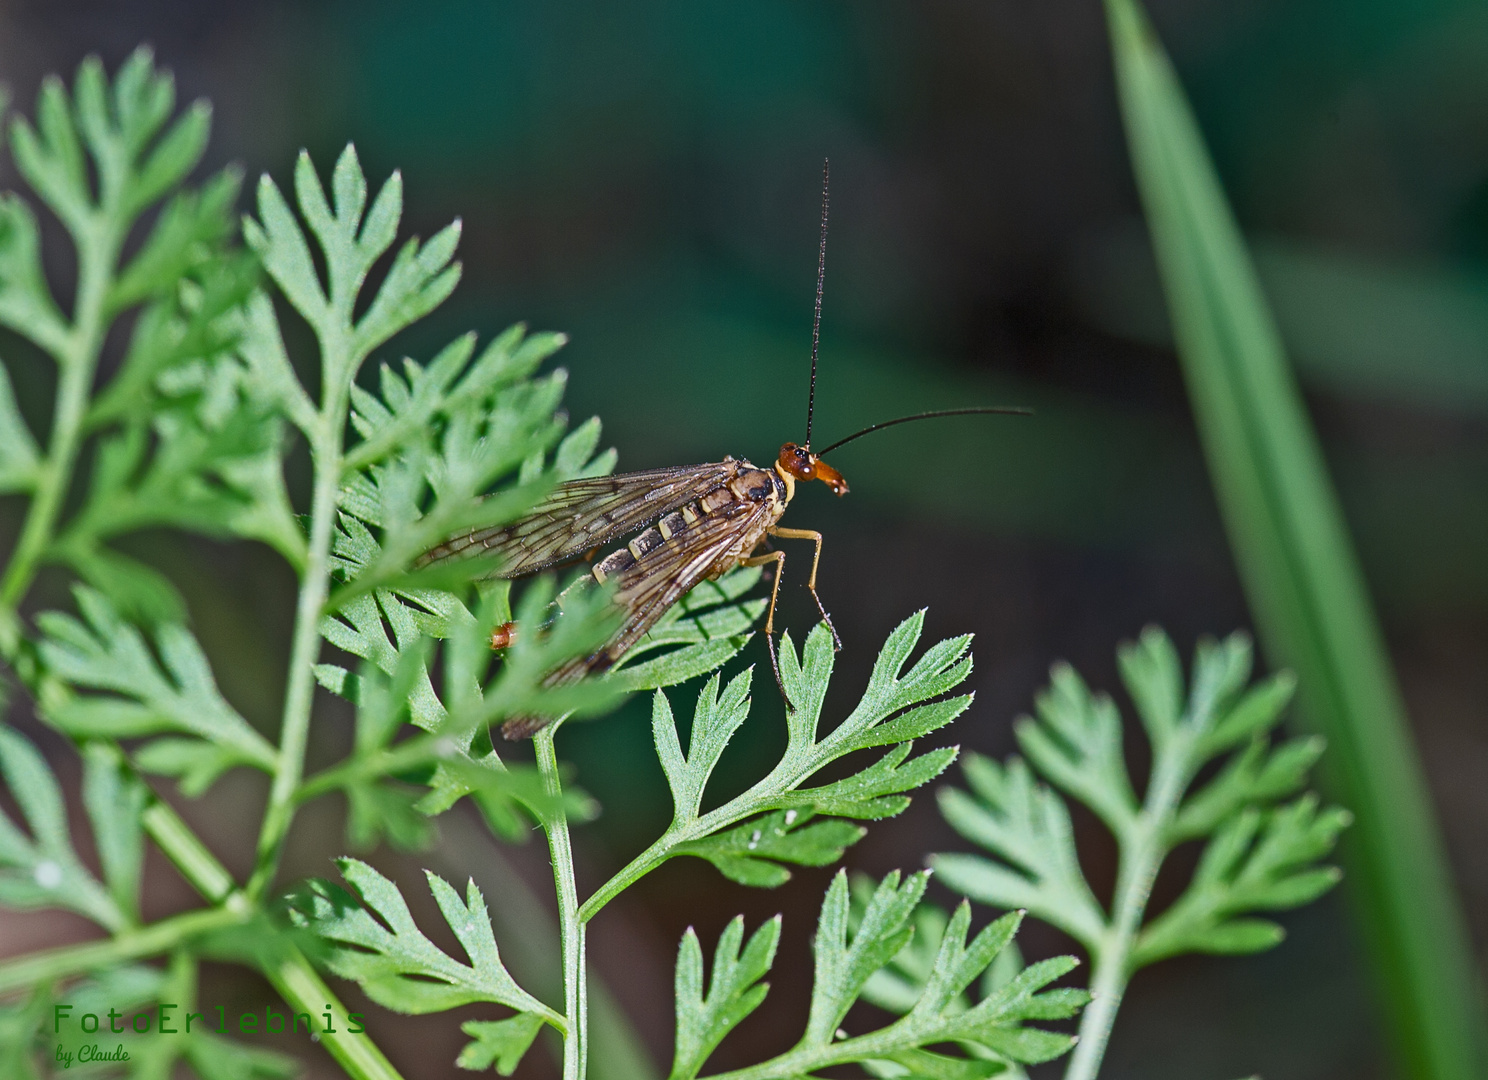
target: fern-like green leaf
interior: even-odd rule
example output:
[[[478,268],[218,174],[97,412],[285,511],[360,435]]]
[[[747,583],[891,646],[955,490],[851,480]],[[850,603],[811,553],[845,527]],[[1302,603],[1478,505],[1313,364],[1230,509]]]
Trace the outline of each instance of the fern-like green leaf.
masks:
[[[39,650],[49,670],[75,687],[102,693],[68,694],[46,705],[47,720],[73,735],[121,738],[170,733],[189,735],[207,746],[195,751],[198,764],[204,754],[223,765],[246,764],[272,771],[276,750],[244,720],[220,694],[201,646],[184,626],[170,623],[157,628],[152,642],[125,621],[102,594],[79,585],[74,593],[86,622],[60,612],[43,613],[36,620],[46,635]],[[170,753],[146,753],[142,763],[179,775],[187,771],[180,754],[184,744],[173,740]],[[169,763],[182,768],[161,768]]]
[[[1177,651],[1163,632],[1151,627],[1118,653],[1122,678],[1153,749],[1150,776],[1139,802],[1125,765],[1121,713],[1107,696],[1094,694],[1067,664],[1053,667],[1051,689],[1038,697],[1038,718],[1022,718],[1015,729],[1028,763],[1015,758],[1005,765],[972,755],[963,764],[973,793],[948,788],[940,793],[942,813],[955,830],[994,857],[946,852],[930,860],[946,885],[996,909],[1023,908],[1081,941],[1093,957],[1093,987],[1118,1002],[1131,973],[1157,960],[1189,952],[1240,953],[1269,949],[1282,939],[1280,926],[1250,913],[1285,909],[1312,901],[1336,883],[1339,871],[1322,864],[1350,817],[1339,808],[1321,809],[1311,794],[1280,805],[1305,785],[1307,770],[1323,750],[1320,739],[1299,739],[1272,745],[1271,734],[1292,691],[1292,679],[1281,673],[1247,688],[1253,658],[1245,635],[1199,643],[1186,689]],[[1035,781],[1035,772],[1094,811],[1116,838],[1121,861],[1109,915],[1085,882],[1066,805],[1058,792]],[[1187,890],[1165,911],[1147,920],[1149,891],[1171,849],[1185,841],[1208,838],[1204,854]],[[1116,1012],[1110,1006],[1087,1015],[1072,1070],[1094,1076]],[[1191,790],[1203,767],[1229,755],[1197,791]]]
[[[482,1071],[494,1067],[501,1076],[511,1076],[545,1023],[544,1017],[531,1013],[520,1013],[501,1021],[466,1021],[460,1029],[475,1040],[463,1048],[456,1062],[459,1067],[475,1071]]]
[[[779,940],[781,921],[778,916],[764,924],[744,943],[744,921],[741,915],[730,922],[717,944],[705,995],[702,950],[694,929],[688,928],[679,947],[675,978],[676,1028],[674,1059],[668,1080],[693,1080],[719,1043],[762,1003],[770,987],[761,980],[772,965]]]
[[[1089,995],[1078,989],[1044,989],[1078,964],[1067,956],[1008,971],[977,1001],[971,1002],[968,991],[1008,952],[1022,916],[1015,912],[993,922],[968,942],[970,910],[964,902],[950,919],[921,903],[928,873],[903,878],[895,871],[875,886],[863,886],[854,904],[845,874],[838,872],[827,892],[814,941],[815,970],[807,1029],[798,1044],[779,1056],[727,1075],[758,1080],[807,1076],[832,1067],[859,1063],[879,1077],[922,1076],[934,1080],[974,1080],[1006,1071],[1017,1062],[1040,1063],[1066,1052],[1073,1038],[1032,1026],[1026,1022],[1068,1019],[1087,1002]],[[701,949],[689,931],[678,960],[678,1053],[671,1080],[690,1080],[723,1036],[764,999],[764,985],[758,982],[768,968],[777,934],[770,924],[758,931],[741,956],[742,920],[735,920],[721,938],[709,995],[702,998]],[[900,992],[890,1010],[900,1015],[884,1027],[854,1035],[841,1027],[853,1007],[892,965]],[[921,927],[932,927],[936,935],[909,970],[897,965]],[[964,1048],[960,1057],[928,1049],[953,1044]]]
[[[61,791],[52,772],[34,746],[14,730],[0,726],[0,771],[30,830],[29,836],[4,814],[0,812],[0,905],[21,909],[56,907],[72,910],[115,932],[126,927],[130,917],[81,862],[71,842]],[[116,846],[109,857],[116,871],[124,869],[121,853]],[[128,823],[119,823],[122,830],[132,828]]]
[[[418,1014],[439,1011],[475,1001],[487,1001],[551,1017],[551,1010],[517,986],[500,959],[480,890],[470,882],[463,900],[440,876],[428,873],[429,886],[443,914],[471,962],[464,964],[440,950],[417,927],[397,886],[365,863],[343,858],[338,864],[346,880],[356,891],[356,897],[328,883],[318,882],[300,898],[299,912],[312,930],[336,946],[329,961],[333,972],[360,983],[374,1000],[396,1011]]]

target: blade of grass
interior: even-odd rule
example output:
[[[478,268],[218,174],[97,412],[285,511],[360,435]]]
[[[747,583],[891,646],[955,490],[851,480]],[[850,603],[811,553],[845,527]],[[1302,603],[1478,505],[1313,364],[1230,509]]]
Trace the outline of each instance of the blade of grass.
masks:
[[[1483,1006],[1471,949],[1405,712],[1362,576],[1312,428],[1245,247],[1177,78],[1143,12],[1133,0],[1106,0],[1119,92],[1133,164],[1206,457],[1253,613],[1271,660],[1298,672],[1302,720],[1329,738],[1323,763],[1337,798],[1357,815],[1344,844],[1350,872],[1348,887],[1360,916],[1403,1074],[1425,1080],[1465,1080],[1482,1075]]]

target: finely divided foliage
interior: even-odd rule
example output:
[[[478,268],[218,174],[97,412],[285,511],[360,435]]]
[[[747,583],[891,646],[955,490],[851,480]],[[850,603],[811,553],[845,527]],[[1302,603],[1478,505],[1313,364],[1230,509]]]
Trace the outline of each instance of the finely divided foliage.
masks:
[[[938,776],[955,757],[954,747],[913,756],[912,740],[946,725],[970,704],[970,695],[944,697],[970,673],[966,637],[935,644],[911,664],[924,616],[919,612],[889,635],[859,704],[827,734],[819,728],[833,663],[832,638],[824,625],[814,628],[799,655],[786,636],[781,649],[782,675],[798,711],[788,715],[788,745],[776,766],[745,793],[703,813],[707,784],[727,745],[750,716],[750,670],[725,683],[714,674],[699,693],[685,752],[669,700],[658,690],[653,701],[653,736],[674,800],[673,823],[657,841],[574,911],[582,924],[628,886],[675,855],[700,856],[740,883],[769,887],[789,879],[785,864],[829,865],[865,832],[848,819],[875,820],[902,812],[910,790]],[[925,981],[908,995],[902,1017],[863,1035],[849,1036],[842,1028],[857,1000],[877,1000],[866,988],[912,946],[918,922],[935,914],[921,903],[929,872],[902,878],[889,874],[855,918],[850,918],[847,879],[839,872],[824,903],[815,944],[816,974],[806,1033],[788,1053],[727,1075],[757,1079],[801,1076],[835,1065],[862,1063],[891,1073],[973,1080],[1024,1062],[1046,1061],[1067,1051],[1071,1037],[1026,1025],[1027,1021],[1068,1019],[1086,1002],[1084,991],[1044,989],[1077,965],[1069,956],[1024,968],[1007,949],[1020,917],[1004,917],[968,942],[970,911],[965,905],[935,935]],[[544,1006],[516,987],[497,956],[480,893],[471,885],[463,903],[443,880],[429,876],[438,904],[475,967],[467,967],[434,947],[413,923],[398,887],[360,862],[345,860],[342,873],[363,902],[333,884],[317,883],[298,906],[302,922],[336,944],[330,966],[389,1008],[422,1013],[483,999],[517,1010],[508,1020],[472,1022],[461,1063],[511,1072],[544,1022],[569,1035],[573,1018]],[[672,1080],[695,1080],[719,1043],[763,1002],[781,928],[776,918],[745,939],[742,917],[731,922],[715,949],[710,978],[704,979],[702,947],[693,930],[684,935],[676,967],[677,1033]],[[840,781],[807,787],[812,775],[850,753],[892,747]],[[1001,958],[1004,976],[970,1006],[964,992]],[[545,807],[527,792],[516,796],[552,832],[561,803]],[[954,1057],[927,1048],[957,1042],[965,1052]]]
[[[1200,642],[1186,696],[1178,653],[1163,632],[1150,628],[1119,653],[1121,675],[1152,746],[1153,760],[1145,794],[1139,801],[1125,764],[1120,713],[1110,697],[1092,693],[1070,666],[1055,665],[1050,688],[1037,700],[1037,718],[1023,717],[1015,729],[1028,763],[1015,758],[1005,765],[971,754],[963,765],[971,793],[952,788],[940,792],[942,812],[958,832],[996,857],[942,853],[931,860],[948,886],[994,908],[1019,908],[1060,928],[1084,946],[1092,958],[1095,1001],[1082,1018],[1080,1043],[1065,1075],[1080,1080],[1094,1076],[1127,981],[1136,970],[1157,960],[1187,952],[1248,953],[1271,948],[1283,937],[1278,924],[1248,913],[1287,909],[1310,902],[1337,883],[1339,872],[1317,863],[1331,852],[1350,815],[1340,808],[1322,808],[1314,794],[1298,795],[1323,746],[1315,736],[1274,742],[1271,735],[1294,688],[1289,675],[1277,675],[1247,688],[1253,660],[1249,640],[1239,633],[1220,643]],[[1060,793],[1035,781],[1034,772],[1091,809],[1115,836],[1122,856],[1109,914],[1086,883],[1076,850],[1068,810]],[[1181,897],[1155,918],[1147,919],[1148,895],[1163,860],[1179,843],[1206,842],[1192,881]],[[1195,784],[1205,766],[1218,762],[1208,779]]]
[[[590,901],[591,914],[615,889],[622,888],[676,854],[707,858],[725,875],[746,885],[774,886],[790,878],[781,862],[816,866],[833,864],[865,830],[842,820],[812,820],[817,817],[875,820],[900,813],[910,802],[905,793],[939,775],[956,756],[948,747],[912,757],[912,740],[945,726],[970,705],[970,695],[941,697],[970,674],[969,637],[955,638],[931,647],[906,674],[903,670],[920,636],[924,613],[917,613],[894,630],[881,652],[861,702],[841,724],[824,736],[817,731],[834,658],[830,633],[820,624],[809,635],[800,658],[785,634],[780,651],[781,675],[796,710],[788,716],[788,743],[780,762],[750,789],[707,813],[700,812],[705,787],[727,744],[748,716],[750,673],[741,674],[721,690],[717,675],[701,691],[692,721],[688,753],[684,757],[668,699],[658,691],[653,706],[653,736],[674,799],[674,818],[666,833]],[[890,745],[893,749],[845,779],[814,787],[804,786],[818,771],[854,751]]]
[[[193,1000],[197,934],[262,921],[283,841],[298,805],[322,793],[345,792],[354,844],[424,842],[430,818],[469,793],[506,833],[524,830],[524,815],[584,817],[594,807],[579,791],[554,791],[532,766],[502,762],[482,733],[516,711],[599,712],[626,689],[652,688],[713,669],[742,648],[761,603],[741,599],[758,574],[727,579],[673,613],[643,649],[644,661],[602,685],[544,690],[542,674],[601,639],[608,615],[598,594],[544,627],[552,584],[536,582],[516,605],[530,631],[499,661],[488,648],[490,628],[511,616],[506,587],[468,592],[480,564],[425,573],[412,566],[421,551],[455,531],[509,521],[560,480],[610,470],[596,420],[565,432],[562,371],[537,374],[564,338],[513,328],[479,349],[473,334],[458,338],[425,365],[408,359],[357,382],[371,353],[440,303],[458,283],[458,223],[391,253],[375,293],[363,287],[397,239],[403,192],[396,174],[371,198],[353,150],[340,155],[326,191],[307,155],[295,167],[293,205],[267,176],[257,186],[257,214],[242,221],[248,251],[233,247],[238,174],[229,168],[194,188],[182,185],[205,149],[210,111],[200,102],[172,121],[174,85],[142,49],[109,82],[96,59],[82,65],[72,90],[49,78],[39,96],[36,124],[14,120],[9,142],[18,170],[76,248],[77,286],[67,313],[43,273],[37,216],[21,195],[0,197],[0,321],[57,366],[52,425],[35,435],[13,388],[45,382],[0,368],[0,490],[27,499],[26,521],[0,581],[0,650],[50,726],[75,741],[84,759],[82,794],[101,877],[79,856],[56,777],[27,738],[0,727],[0,771],[19,815],[0,815],[0,903],[74,909],[113,935],[101,954],[40,954],[0,966],[0,991],[38,988],[0,1021],[9,1076],[30,1073],[33,1042],[54,995],[84,994],[83,971],[152,973],[117,1001]],[[224,696],[170,579],[112,544],[147,527],[264,542],[284,557],[301,581],[286,693],[277,736],[268,738]],[[176,778],[187,797],[203,795],[225,771],[244,765],[273,777],[254,876],[239,884],[150,787],[149,774]],[[307,780],[301,775],[316,681],[356,703],[356,740],[348,759]],[[141,927],[138,897],[146,834],[214,906]],[[288,938],[246,950],[292,1005],[316,1014],[336,1000]],[[284,1060],[204,1035],[182,1044],[176,1054],[207,1077],[282,1075]],[[19,611],[43,566],[72,573],[76,612],[42,612],[30,628]],[[522,1021],[479,1026],[469,1062],[507,1063],[535,1030]],[[353,1075],[395,1076],[373,1043],[336,1034],[324,1043]],[[282,467],[294,437],[308,443],[315,472],[309,507],[292,506]],[[317,370],[303,382],[285,344],[284,313],[309,325]],[[110,329],[124,315],[132,320],[117,364],[104,355]],[[173,953],[170,983],[129,960]],[[135,1075],[164,1075],[172,1063],[140,1050]],[[359,670],[320,657],[322,638],[361,662]],[[486,980],[493,951],[473,957]],[[474,896],[463,919],[480,923]]]
[[[567,428],[562,370],[540,371],[564,338],[514,327],[485,344],[462,335],[428,361],[366,362],[456,287],[459,223],[397,247],[403,187],[396,173],[372,196],[351,146],[334,163],[328,191],[307,154],[295,164],[292,201],[265,175],[235,247],[235,171],[186,186],[208,139],[208,109],[200,102],[173,121],[173,83],[141,49],[108,81],[96,59],[83,63],[71,92],[54,78],[43,84],[35,122],[13,121],[9,141],[17,169],[73,242],[78,282],[67,314],[43,272],[37,216],[21,195],[0,195],[0,324],[31,344],[0,368],[0,490],[25,502],[25,521],[0,579],[0,655],[51,731],[77,747],[89,844],[80,843],[58,780],[32,739],[0,725],[0,772],[12,811],[0,808],[0,906],[73,910],[101,926],[105,939],[0,962],[0,1073],[34,1077],[69,1037],[53,1009],[198,1008],[197,963],[206,956],[256,967],[294,1013],[347,1015],[310,957],[390,1010],[425,1014],[477,1003],[511,1014],[466,1021],[461,1067],[511,1074],[545,1025],[561,1036],[564,1080],[583,1080],[589,1057],[587,923],[625,889],[675,856],[696,856],[743,885],[778,886],[796,866],[826,866],[952,763],[956,748],[913,749],[967,709],[968,638],[919,647],[922,613],[890,634],[858,703],[834,726],[822,722],[834,651],[825,626],[780,647],[781,676],[792,702],[781,760],[742,794],[710,807],[708,785],[728,745],[749,718],[751,673],[715,674],[743,648],[765,601],[745,598],[761,571],[744,568],[694,589],[605,677],[549,688],[543,676],[607,639],[617,614],[602,588],[564,593],[547,577],[512,592],[480,555],[421,566],[419,555],[450,535],[514,521],[562,481],[611,471],[597,419]],[[1240,913],[1304,902],[1333,881],[1310,863],[1328,851],[1343,818],[1305,798],[1278,809],[1318,752],[1310,742],[1269,749],[1265,736],[1288,689],[1279,682],[1242,696],[1249,653],[1233,644],[1203,654],[1186,708],[1169,645],[1154,637],[1126,658],[1127,676],[1160,762],[1140,808],[1121,762],[1119,717],[1069,672],[1020,735],[1035,767],[1110,823],[1143,883],[1172,844],[1213,836],[1191,890],[1165,914],[1141,928],[1142,895],[1108,918],[1081,878],[1063,805],[1019,764],[969,763],[980,798],[946,796],[952,822],[1005,861],[942,856],[945,875],[975,899],[1024,905],[1091,948],[1106,1026],[1130,969],[1182,950],[1248,950],[1274,941],[1274,927]],[[922,900],[929,873],[894,873],[853,902],[841,872],[828,888],[815,941],[816,976],[805,1034],[789,1052],[726,1076],[786,1079],[856,1062],[877,1075],[972,1080],[1063,1054],[1072,1038],[1031,1025],[1073,1017],[1089,995],[1048,986],[1076,965],[1068,956],[1024,967],[1011,940],[1022,914],[1007,914],[972,936],[967,904],[948,917]],[[344,794],[351,846],[428,844],[434,819],[468,796],[498,836],[547,835],[558,902],[562,1008],[523,988],[503,962],[481,890],[428,875],[428,888],[463,957],[436,944],[417,924],[398,884],[357,859],[339,863],[349,888],[314,881],[276,901],[284,843],[300,806],[325,794]],[[118,539],[148,527],[260,542],[285,559],[299,587],[277,724],[230,702],[168,576],[117,549]],[[553,741],[569,719],[598,715],[631,691],[654,691],[651,732],[675,807],[664,834],[585,900],[578,893],[569,827],[597,810],[561,770]],[[749,934],[736,919],[719,940],[707,979],[698,935],[685,935],[678,960],[675,1080],[696,1080],[720,1042],[760,1005],[779,938],[778,918]],[[253,869],[239,881],[158,793],[167,780],[192,799],[241,766],[270,777]],[[287,1077],[294,1061],[199,1030],[181,1039],[126,1035],[130,1059],[103,1072],[144,1079],[187,1067],[205,1080]],[[147,925],[139,906],[149,841],[203,898],[202,907]],[[343,760],[304,775],[318,686],[355,709],[352,745]],[[321,1046],[359,1080],[397,1080],[370,1031],[318,1030]],[[14,392],[48,380],[10,377],[15,363],[56,364],[51,426],[38,438]],[[492,743],[491,726],[529,715],[562,717],[536,734],[531,763]],[[70,577],[74,610],[22,615],[44,566]],[[285,457],[298,439],[308,447],[312,484],[305,506],[293,504],[285,483]],[[684,739],[664,687],[707,674]],[[1182,798],[1202,763],[1243,746],[1200,792]],[[492,652],[492,631],[514,618],[521,629],[508,650]],[[852,1009],[862,999],[896,1014],[877,1028]],[[292,359],[289,340],[314,344]]]
[[[867,984],[911,944],[928,873],[920,872],[901,882],[899,872],[890,873],[854,911],[850,911],[847,878],[839,871],[827,892],[814,944],[816,966],[807,1031],[793,1048],[763,1063],[721,1075],[750,1080],[804,1076],[831,1066],[862,1062],[878,1075],[970,1080],[1003,1072],[1017,1062],[1042,1062],[1066,1052],[1073,1038],[1026,1025],[1025,1021],[1058,1020],[1073,1016],[1089,996],[1077,989],[1043,989],[1076,966],[1074,958],[1062,957],[1025,968],[969,1007],[962,993],[1009,950],[1021,916],[1014,913],[992,923],[968,942],[969,907],[963,903],[940,938],[925,979],[907,1001],[902,1016],[885,1027],[855,1037],[841,1027],[851,1008],[861,998],[868,999]],[[691,929],[684,937],[677,961],[677,1051],[669,1080],[692,1080],[721,1039],[764,1000],[769,987],[759,981],[771,966],[779,933],[779,919],[762,925],[742,951],[743,918],[730,923],[718,942],[708,994],[702,994],[702,949]],[[965,1056],[931,1051],[929,1045],[959,1044]]]

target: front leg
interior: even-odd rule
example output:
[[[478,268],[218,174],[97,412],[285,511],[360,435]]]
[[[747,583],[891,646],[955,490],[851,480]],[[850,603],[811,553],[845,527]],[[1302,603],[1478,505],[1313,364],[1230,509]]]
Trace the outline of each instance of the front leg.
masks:
[[[807,585],[823,619],[832,635],[834,643],[834,651],[841,651],[843,646],[835,627],[816,590],[816,580],[823,539],[818,531],[773,527],[768,530],[768,535],[786,539],[806,539],[814,541],[815,547],[812,565]]]

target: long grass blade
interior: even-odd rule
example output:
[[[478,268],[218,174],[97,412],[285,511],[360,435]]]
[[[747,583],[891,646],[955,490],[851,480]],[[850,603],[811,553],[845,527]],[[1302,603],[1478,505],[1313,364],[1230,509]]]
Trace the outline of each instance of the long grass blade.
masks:
[[[1357,823],[1345,837],[1349,881],[1403,1074],[1421,1080],[1463,1080],[1488,1074],[1482,1066],[1483,1008],[1472,952],[1407,718],[1359,567],[1309,419],[1253,268],[1180,84],[1136,0],[1106,0],[1120,99],[1136,178],[1144,205],[1178,347],[1210,471],[1257,625],[1272,662],[1293,668],[1300,678],[1300,718],[1330,740],[1323,763],[1337,798],[1356,813]]]

